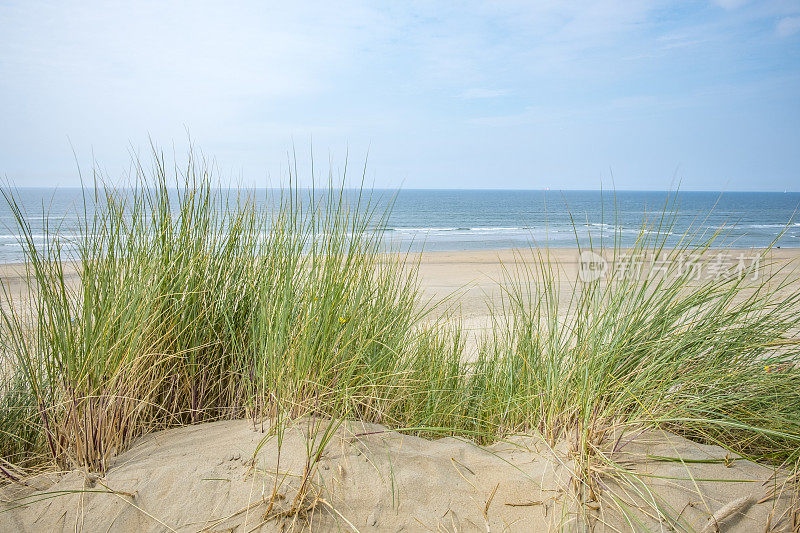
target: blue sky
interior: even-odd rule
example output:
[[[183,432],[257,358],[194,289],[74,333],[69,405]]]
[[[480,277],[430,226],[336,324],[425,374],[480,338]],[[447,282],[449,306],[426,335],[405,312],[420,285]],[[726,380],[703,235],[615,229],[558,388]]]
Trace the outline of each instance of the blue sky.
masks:
[[[131,151],[147,151],[148,137],[179,154],[187,146],[187,128],[197,146],[217,161],[222,177],[248,184],[275,184],[285,179],[287,151],[295,147],[304,173],[312,142],[318,165],[341,167],[347,152],[352,165],[360,165],[369,149],[368,179],[376,185],[393,187],[593,189],[613,184],[619,189],[665,189],[678,177],[684,189],[741,190],[800,190],[800,1],[628,1],[566,2],[545,0],[538,2],[113,2],[2,2],[0,11],[0,175],[18,185],[74,185],[78,180],[71,144],[84,170],[95,160],[111,177],[123,175]]]

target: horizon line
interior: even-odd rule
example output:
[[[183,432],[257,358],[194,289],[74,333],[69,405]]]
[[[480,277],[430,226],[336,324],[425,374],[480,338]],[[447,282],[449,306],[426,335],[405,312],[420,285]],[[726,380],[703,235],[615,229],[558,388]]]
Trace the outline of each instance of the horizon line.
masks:
[[[739,193],[799,194],[800,191],[790,190],[749,190],[733,189],[729,190],[709,189],[636,189],[599,188],[593,189],[571,188],[477,188],[415,187],[411,188],[395,187],[349,187],[339,188],[302,186],[298,187],[278,187],[248,186],[233,184],[227,186],[215,186],[211,188],[216,190],[233,189],[256,190],[287,190],[291,189],[308,190],[337,190],[342,189],[348,191],[393,191],[397,192],[408,191],[450,192],[458,191],[465,192],[607,192],[611,193],[622,192],[653,193],[714,193],[718,194]],[[68,189],[79,190],[96,188],[90,185],[29,185],[21,186],[4,184],[0,186],[0,190],[5,189],[29,190],[34,189]],[[111,187],[117,189],[132,189],[136,187],[124,186],[122,187]]]

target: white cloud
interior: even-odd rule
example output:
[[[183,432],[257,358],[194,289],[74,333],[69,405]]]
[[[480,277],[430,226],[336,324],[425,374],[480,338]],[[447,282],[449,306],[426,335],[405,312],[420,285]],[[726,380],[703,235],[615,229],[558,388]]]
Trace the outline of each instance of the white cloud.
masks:
[[[776,30],[777,34],[781,37],[788,37],[800,32],[800,16],[793,17],[786,17],[780,20],[777,25]]]

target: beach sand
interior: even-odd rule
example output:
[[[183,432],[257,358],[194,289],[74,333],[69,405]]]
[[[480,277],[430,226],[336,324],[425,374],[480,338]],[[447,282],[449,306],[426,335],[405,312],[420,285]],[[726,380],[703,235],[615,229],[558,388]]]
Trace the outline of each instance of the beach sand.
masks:
[[[486,325],[490,313],[486,301],[497,303],[502,293],[501,285],[506,271],[511,271],[522,262],[532,264],[536,262],[533,250],[503,249],[499,250],[486,250],[439,252],[425,252],[409,256],[409,261],[419,260],[419,275],[424,298],[437,304],[439,310],[455,308],[463,321],[477,329]],[[563,303],[568,300],[578,275],[580,261],[579,252],[576,248],[552,248],[547,250],[547,256],[560,272],[560,291]],[[27,300],[27,284],[24,264],[0,264],[0,282],[7,287],[21,309]],[[767,275],[770,271],[766,265],[773,263],[779,266],[793,265],[800,266],[800,248],[771,249],[763,261],[762,275]],[[712,250],[705,255],[710,262],[717,254],[723,253],[729,262],[735,262],[740,255],[748,261],[759,252],[751,249],[729,249],[724,251]],[[64,265],[65,279],[68,283],[77,281],[76,265]],[[790,286],[786,290],[800,290],[800,284]],[[1,305],[9,305],[4,299]]]
[[[474,353],[481,335],[491,329],[490,304],[499,305],[507,279],[505,273],[513,273],[515,269],[539,263],[533,250],[518,250],[494,250],[439,252],[426,252],[421,254],[419,274],[425,298],[440,304],[430,317],[438,317],[446,310],[455,310],[469,336],[467,340],[467,354]],[[575,290],[580,290],[582,285],[579,281],[580,253],[576,248],[552,248],[547,250],[547,257],[558,273],[559,309],[566,310]],[[785,269],[774,278],[776,283],[791,276],[792,270],[800,268],[800,248],[771,249],[759,262],[758,279],[763,279],[780,269]],[[713,274],[713,262],[722,260],[722,265],[735,266],[741,258],[747,264],[751,264],[758,251],[750,249],[728,249],[724,250],[709,250],[702,256],[696,272],[699,284]],[[800,291],[800,282],[793,282],[780,289],[777,294],[784,294]],[[639,261],[643,265],[650,264],[645,257]],[[612,253],[603,253],[604,257],[610,261]],[[458,298],[447,298],[456,293]]]
[[[624,438],[612,458],[642,476],[642,483],[625,484],[625,477],[605,476],[605,488],[599,499],[579,506],[574,499],[574,452],[566,441],[551,449],[537,436],[514,437],[484,448],[454,437],[430,441],[393,432],[372,424],[346,423],[334,435],[314,472],[310,495],[300,504],[304,510],[299,516],[263,520],[277,475],[278,487],[274,513],[291,508],[304,471],[309,422],[299,422],[287,431],[278,464],[276,437],[268,438],[249,421],[228,421],[191,426],[145,436],[135,447],[115,458],[105,477],[97,478],[78,471],[29,479],[30,486],[3,490],[2,497],[10,501],[25,495],[35,499],[51,493],[59,495],[0,516],[2,531],[278,531],[304,528],[313,531],[436,531],[483,532],[704,530],[717,512],[720,531],[763,531],[771,519],[776,531],[788,531],[791,496],[771,497],[778,481],[771,469],[741,459],[723,465],[727,454],[722,448],[697,444],[665,432],[651,431]],[[674,523],[661,522],[636,507],[646,508],[642,499],[652,500],[677,518]],[[682,457],[687,463],[652,460],[656,457]],[[719,511],[734,504],[733,513],[722,520]]]
[[[307,485],[307,498],[295,502],[305,469],[311,419],[296,422],[286,433],[279,460],[276,438],[264,427],[245,420],[202,424],[145,435],[130,449],[113,459],[105,476],[99,478],[82,471],[43,474],[28,481],[28,485],[7,485],[0,489],[0,509],[10,509],[22,501],[31,503],[0,514],[0,531],[280,531],[305,528],[314,531],[593,531],[766,531],[789,531],[798,500],[797,485],[782,486],[789,473],[734,457],[721,447],[698,444],[664,431],[629,431],[623,435],[608,435],[605,452],[615,463],[640,477],[603,469],[603,491],[593,499],[576,500],[576,450],[567,438],[552,448],[536,435],[519,436],[485,447],[457,438],[427,440],[368,424],[347,422],[337,429]],[[437,301],[457,291],[460,296],[442,304],[458,311],[465,325],[477,337],[490,324],[486,299],[498,301],[504,261],[508,266],[520,257],[511,251],[428,252],[421,256],[420,275],[426,296]],[[566,299],[579,269],[577,250],[551,250],[551,257],[564,271],[563,287]],[[0,277],[17,296],[25,296],[25,280],[19,265],[0,266]],[[277,489],[271,512],[283,512],[297,504],[303,512],[264,520],[277,478]],[[771,251],[771,258],[782,264],[800,258],[800,249]],[[656,520],[651,505],[667,510],[675,522]]]

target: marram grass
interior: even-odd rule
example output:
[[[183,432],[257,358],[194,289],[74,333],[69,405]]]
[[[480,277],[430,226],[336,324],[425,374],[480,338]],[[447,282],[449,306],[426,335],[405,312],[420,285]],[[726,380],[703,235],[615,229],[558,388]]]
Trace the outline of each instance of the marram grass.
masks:
[[[492,308],[494,327],[480,342],[477,360],[465,360],[464,333],[457,321],[432,321],[421,295],[414,256],[387,249],[382,230],[391,205],[368,192],[338,189],[339,178],[329,178],[327,189],[315,192],[292,187],[263,204],[245,190],[218,190],[207,166],[190,158],[182,170],[171,171],[163,157],[155,153],[150,174],[139,163],[128,189],[87,188],[85,213],[76,243],[64,240],[53,220],[52,233],[43,244],[33,239],[27,219],[10,190],[5,195],[16,216],[27,261],[30,310],[2,306],[2,354],[7,372],[0,377],[0,478],[14,476],[18,468],[48,462],[103,471],[106,460],[148,431],[225,418],[286,421],[306,415],[364,420],[423,435],[457,435],[483,443],[517,432],[538,432],[551,441],[573,437],[579,454],[597,454],[611,428],[660,426],[696,439],[717,443],[755,459],[779,463],[798,460],[800,445],[800,375],[796,328],[800,320],[800,295],[785,290],[787,272],[771,273],[754,282],[733,274],[699,282],[678,271],[636,277],[616,276],[570,287],[566,298],[560,296],[560,274],[548,260],[547,248],[532,248],[521,267],[507,270],[504,300]],[[690,235],[667,249],[670,207],[656,228],[646,226],[632,250],[622,251],[618,238],[605,251],[614,263],[625,253],[645,253],[674,265],[680,255],[707,249],[718,235],[694,243]]]

